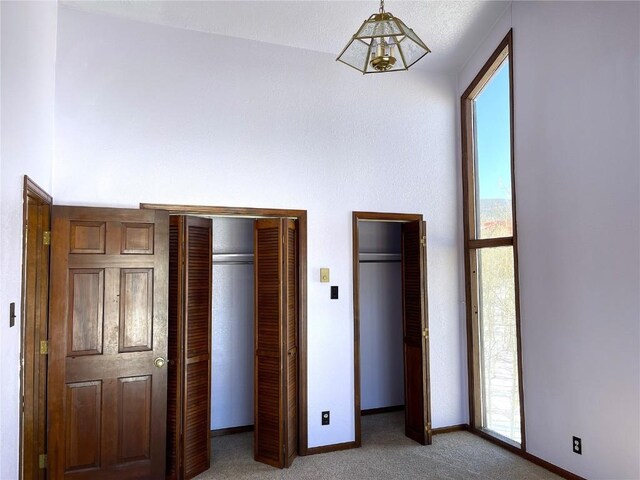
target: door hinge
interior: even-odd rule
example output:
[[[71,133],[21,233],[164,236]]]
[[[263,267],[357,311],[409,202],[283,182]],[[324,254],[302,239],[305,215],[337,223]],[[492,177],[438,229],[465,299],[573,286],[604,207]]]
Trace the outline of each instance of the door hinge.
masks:
[[[421,245],[426,246],[426,235],[423,235],[420,240],[421,244]]]
[[[431,424],[429,421],[425,426],[425,428],[426,432],[430,432],[431,430]]]
[[[424,328],[422,332],[424,338],[428,338],[429,334],[429,330],[428,328]]]
[[[48,340],[41,340],[40,345],[40,354],[44,355],[48,354],[49,350]]]
[[[47,468],[47,464],[48,458],[47,454],[40,454],[39,457],[39,469],[45,469]]]
[[[51,243],[51,233],[50,231],[47,231],[43,232],[43,244],[46,245],[50,245]]]

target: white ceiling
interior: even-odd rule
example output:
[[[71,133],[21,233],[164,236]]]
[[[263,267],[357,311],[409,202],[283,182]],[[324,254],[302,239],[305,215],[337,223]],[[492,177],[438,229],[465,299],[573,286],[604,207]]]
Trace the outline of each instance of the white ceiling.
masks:
[[[148,1],[130,0],[94,1],[60,0],[63,7],[107,14],[144,22],[322,52],[337,56],[362,22],[378,9],[378,3],[374,0],[343,1],[337,0],[312,1],[308,0],[286,1],[255,0],[211,1]],[[456,1],[432,1],[386,0],[385,9],[401,19],[418,34],[433,52],[415,65],[416,69],[441,72],[457,72],[509,4],[505,1],[460,0]]]

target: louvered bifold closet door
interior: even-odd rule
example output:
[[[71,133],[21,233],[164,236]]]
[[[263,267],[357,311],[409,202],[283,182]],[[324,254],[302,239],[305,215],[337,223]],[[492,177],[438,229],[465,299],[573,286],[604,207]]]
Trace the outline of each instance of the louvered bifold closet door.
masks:
[[[255,348],[254,383],[254,459],[258,461],[282,468],[284,464],[283,446],[282,398],[281,394],[282,382],[282,336],[281,322],[282,318],[282,262],[283,258],[282,223],[280,219],[260,219],[255,222],[254,243],[255,329],[254,336]]]
[[[429,400],[428,338],[426,264],[426,227],[422,221],[415,221],[402,224],[402,276],[403,298],[403,338],[405,393],[405,435],[424,445],[431,444],[431,426]]]
[[[297,269],[297,238],[294,222],[286,219],[262,219],[256,221],[254,238],[255,270],[255,343],[254,456],[257,461],[281,468],[289,466],[297,452],[297,333],[296,329],[297,301],[296,279]]]
[[[170,311],[175,317],[170,318],[170,352],[175,352],[170,373],[175,374],[175,378],[169,377],[170,393],[175,387],[175,393],[169,403],[169,410],[175,412],[175,439],[167,438],[168,448],[174,447],[176,453],[173,461],[169,460],[168,477],[188,480],[208,469],[210,462],[210,403],[211,324],[212,246],[212,224],[210,219],[194,217],[176,217],[171,226],[172,249],[177,245],[177,251],[169,255],[174,264],[171,270],[177,279],[170,281],[171,296],[176,295],[170,302]],[[172,431],[171,418],[167,430]],[[175,309],[172,305],[175,298]]]
[[[298,263],[296,222],[292,220],[287,220],[285,233],[286,237],[284,242],[285,250],[284,259],[285,263],[283,271],[286,276],[284,283],[284,297],[286,318],[284,323],[285,331],[284,337],[286,354],[284,379],[286,396],[284,409],[286,413],[285,429],[286,433],[285,466],[289,467],[298,453],[298,407],[297,402],[298,380],[298,299],[297,282]]]

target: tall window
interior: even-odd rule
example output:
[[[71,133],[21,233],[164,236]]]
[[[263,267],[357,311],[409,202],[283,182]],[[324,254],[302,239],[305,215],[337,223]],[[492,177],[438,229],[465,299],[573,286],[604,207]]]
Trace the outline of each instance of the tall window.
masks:
[[[522,413],[522,401],[517,270],[517,254],[513,173],[511,65],[511,34],[510,32],[462,96],[463,181],[465,224],[465,246],[469,348],[469,372],[470,414],[472,427],[508,443],[524,447],[524,423]]]

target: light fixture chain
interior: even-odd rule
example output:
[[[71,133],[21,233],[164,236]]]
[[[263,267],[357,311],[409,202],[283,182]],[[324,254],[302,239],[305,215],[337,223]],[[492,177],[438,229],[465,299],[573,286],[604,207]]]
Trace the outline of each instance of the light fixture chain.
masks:
[[[384,5],[384,0],[380,0],[380,6],[379,11],[380,13],[384,13],[385,12]]]

